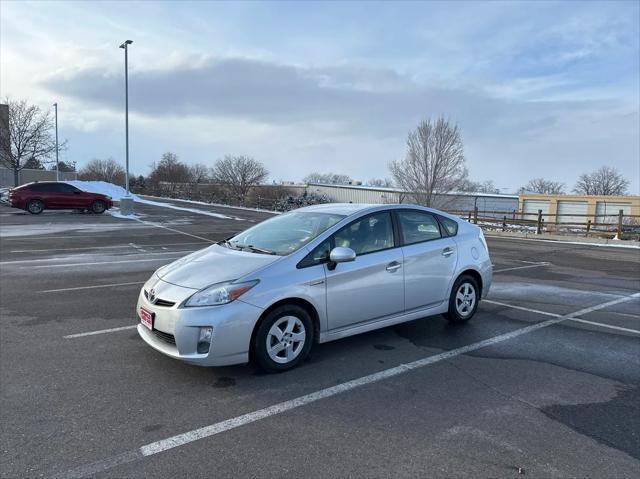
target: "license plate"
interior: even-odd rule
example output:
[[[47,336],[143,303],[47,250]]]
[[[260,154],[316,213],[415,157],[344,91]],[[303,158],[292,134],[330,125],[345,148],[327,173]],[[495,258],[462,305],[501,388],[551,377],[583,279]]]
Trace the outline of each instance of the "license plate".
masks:
[[[150,312],[145,309],[141,307],[139,312],[140,320],[141,318],[141,323],[150,330],[153,330],[153,325],[154,313]]]

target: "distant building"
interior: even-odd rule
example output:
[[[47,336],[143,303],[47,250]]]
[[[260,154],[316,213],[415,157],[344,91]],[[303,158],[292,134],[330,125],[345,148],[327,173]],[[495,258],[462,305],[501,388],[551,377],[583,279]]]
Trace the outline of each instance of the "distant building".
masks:
[[[388,187],[380,187],[353,185],[330,185],[310,182],[307,186],[307,192],[326,196],[332,201],[346,203],[392,204],[411,202],[410,194],[398,188]],[[484,216],[502,216],[490,212],[509,212],[514,215],[518,210],[518,195],[513,195],[461,192],[454,192],[438,195],[438,203],[443,205],[442,207],[448,211],[471,211],[477,207],[480,212],[487,212]]]
[[[519,208],[523,219],[537,220],[538,212],[542,211],[542,219],[546,222],[559,223],[585,224],[589,219],[593,223],[616,223],[621,209],[624,216],[640,217],[640,196],[564,195],[534,194],[519,194]]]

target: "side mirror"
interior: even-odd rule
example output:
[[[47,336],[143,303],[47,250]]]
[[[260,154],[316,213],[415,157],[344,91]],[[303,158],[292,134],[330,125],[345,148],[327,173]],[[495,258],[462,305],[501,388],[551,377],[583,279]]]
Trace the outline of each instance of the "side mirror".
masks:
[[[335,269],[337,263],[341,263],[354,261],[356,258],[356,253],[352,249],[344,247],[336,247],[331,250],[329,259],[328,268],[331,270]]]

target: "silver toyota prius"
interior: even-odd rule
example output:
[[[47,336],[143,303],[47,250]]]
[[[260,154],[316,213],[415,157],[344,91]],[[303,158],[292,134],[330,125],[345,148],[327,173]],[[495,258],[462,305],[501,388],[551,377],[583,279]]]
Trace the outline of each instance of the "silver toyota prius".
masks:
[[[466,322],[473,316],[481,299],[487,295],[492,281],[492,266],[484,235],[478,227],[441,211],[417,206],[404,205],[325,204],[307,207],[273,217],[232,237],[159,268],[143,286],[137,303],[138,333],[149,346],[168,356],[202,366],[222,366],[252,361],[264,370],[276,372],[292,368],[305,359],[313,345],[441,313],[451,322]]]

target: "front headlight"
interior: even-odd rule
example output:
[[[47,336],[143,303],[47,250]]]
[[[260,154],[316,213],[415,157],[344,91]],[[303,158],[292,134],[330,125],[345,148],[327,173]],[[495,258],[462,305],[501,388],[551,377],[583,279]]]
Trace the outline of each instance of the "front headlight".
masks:
[[[259,280],[249,281],[250,282],[236,283],[228,282],[215,284],[199,291],[194,294],[184,303],[184,307],[190,307],[209,306],[226,304],[232,302],[257,284]]]

